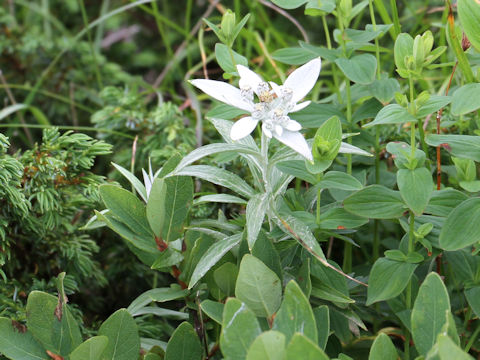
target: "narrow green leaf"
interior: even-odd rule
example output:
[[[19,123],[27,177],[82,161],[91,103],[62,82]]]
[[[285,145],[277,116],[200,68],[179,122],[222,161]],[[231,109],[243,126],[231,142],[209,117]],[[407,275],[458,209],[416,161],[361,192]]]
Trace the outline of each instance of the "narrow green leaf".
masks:
[[[3,108],[0,112],[0,120],[1,120],[18,111],[20,111],[28,108],[28,105],[22,104],[14,104]]]
[[[154,180],[151,188],[150,193],[146,207],[146,214],[150,227],[154,233],[157,237],[161,237],[162,230],[163,228],[166,215],[165,212],[165,204],[167,191],[167,187],[163,179],[158,178]]]
[[[127,310],[132,316],[135,316],[138,311],[145,306],[153,302],[165,302],[182,298],[188,294],[188,290],[184,290],[177,288],[154,288],[143,293],[134,300],[132,301]]]
[[[235,246],[241,242],[242,236],[242,232],[226,238],[215,243],[210,247],[202,257],[195,268],[190,279],[188,288],[191,289],[223,256]]]
[[[190,177],[180,176],[171,177],[165,178],[166,193],[165,197],[165,218],[162,232],[162,236],[165,241],[173,241],[182,236],[183,230],[183,226],[189,212],[190,206],[193,201],[193,182]]]
[[[318,344],[321,349],[325,350],[326,345],[330,334],[330,326],[329,309],[327,305],[323,305],[313,309],[314,314],[317,327],[318,339]]]
[[[474,82],[474,77],[473,72],[466,55],[461,45],[461,30],[457,31],[458,28],[455,25],[454,17],[452,13],[452,16],[448,18],[447,25],[447,38],[449,41],[450,46],[454,53],[458,61],[459,67],[466,79],[468,83]],[[466,0],[472,2],[474,0]]]
[[[123,167],[117,164],[112,162],[112,165],[133,185],[135,189],[139,194],[141,196],[145,203],[147,202],[147,198],[146,189],[143,183],[133,174],[129,171]]]
[[[254,190],[242,179],[238,176],[226,170],[211,166],[205,165],[191,165],[193,166],[188,166],[175,173],[178,175],[193,176],[230,189],[247,198],[254,196]]]
[[[195,199],[193,203],[195,205],[214,202],[225,203],[240,204],[245,205],[248,203],[243,199],[232,195],[226,194],[214,194],[210,195],[207,195],[201,196]]]
[[[252,249],[257,239],[259,233],[263,224],[263,221],[267,210],[268,202],[268,197],[264,194],[257,194],[248,201],[246,209],[246,220],[247,240],[250,251]]]
[[[255,151],[249,146],[243,144],[233,143],[215,143],[202,146],[192,151],[184,157],[182,159],[176,167],[172,174],[174,174],[197,161],[205,157],[216,154],[221,153],[241,153],[256,156],[260,156],[259,152]]]
[[[117,186],[106,184],[100,186],[99,190],[102,198],[106,206],[112,213],[116,215],[121,222],[128,226],[132,231],[141,234],[154,236],[147,219],[145,205],[134,195],[130,192]]]

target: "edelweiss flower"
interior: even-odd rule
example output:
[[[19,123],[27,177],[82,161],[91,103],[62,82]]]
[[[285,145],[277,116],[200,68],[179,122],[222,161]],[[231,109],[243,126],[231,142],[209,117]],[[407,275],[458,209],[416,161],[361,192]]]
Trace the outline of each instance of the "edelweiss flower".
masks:
[[[269,138],[273,137],[299,153],[309,160],[313,160],[310,148],[300,132],[301,126],[298,122],[290,118],[288,114],[302,109],[309,105],[310,101],[297,103],[308,94],[315,84],[319,75],[321,67],[321,58],[316,58],[292,72],[281,86],[273,82],[266,83],[258,74],[241,65],[237,65],[237,69],[240,76],[239,89],[225,82],[202,79],[191,80],[192,84],[214,98],[227,104],[249,112],[251,116],[244,117],[237,121],[232,127],[230,135],[233,140],[238,140],[250,134],[261,120],[263,133]],[[255,101],[255,94],[258,100]]]

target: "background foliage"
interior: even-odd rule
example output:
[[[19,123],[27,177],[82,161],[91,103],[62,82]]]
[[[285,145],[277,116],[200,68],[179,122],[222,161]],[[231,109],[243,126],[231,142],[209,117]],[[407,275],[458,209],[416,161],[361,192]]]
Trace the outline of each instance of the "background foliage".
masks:
[[[192,0],[172,1],[6,0],[0,10],[0,90],[3,102],[0,117],[0,356],[9,359],[323,359],[466,359],[479,357],[480,275],[478,253],[480,211],[478,169],[480,158],[480,6],[476,0],[441,1],[257,0]],[[259,129],[236,143],[229,138],[230,126],[244,113],[198,92],[187,80],[206,77],[238,84],[237,63],[247,66],[267,79],[282,83],[293,69],[319,56],[322,60],[321,76],[309,96],[313,104],[291,116],[300,123],[316,158],[312,164],[274,140],[267,152]]]

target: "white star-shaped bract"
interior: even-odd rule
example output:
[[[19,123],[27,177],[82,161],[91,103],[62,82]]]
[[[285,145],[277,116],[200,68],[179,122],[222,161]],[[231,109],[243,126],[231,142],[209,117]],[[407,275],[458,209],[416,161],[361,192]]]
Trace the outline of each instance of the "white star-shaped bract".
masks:
[[[230,137],[234,140],[239,140],[250,134],[261,120],[263,133],[269,138],[273,137],[294,150],[309,160],[313,160],[311,151],[304,137],[300,132],[301,126],[298,122],[290,118],[288,114],[298,111],[309,105],[310,101],[297,103],[306,96],[314,86],[318,78],[321,67],[321,58],[315,58],[292,72],[287,78],[283,85],[279,85],[273,82],[266,83],[259,75],[242,65],[237,65],[237,70],[240,76],[239,89],[225,82],[203,79],[191,80],[192,84],[212,97],[234,107],[247,111],[250,115],[240,119],[232,126]]]

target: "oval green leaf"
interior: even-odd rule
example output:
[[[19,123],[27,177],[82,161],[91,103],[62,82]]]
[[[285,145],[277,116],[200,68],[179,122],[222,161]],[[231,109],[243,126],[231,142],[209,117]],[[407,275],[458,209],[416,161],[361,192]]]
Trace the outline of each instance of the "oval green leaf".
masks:
[[[260,260],[250,254],[246,254],[241,261],[239,273],[236,284],[235,293],[236,297],[247,305],[257,316],[264,317],[271,317],[278,309],[280,305],[282,288],[280,278]]]
[[[448,216],[441,230],[439,238],[439,243],[441,248],[449,251],[458,250],[474,244],[480,240],[480,198],[472,198],[465,201],[455,208]]]
[[[423,283],[420,287],[411,315],[411,323],[413,340],[420,355],[426,355],[436,342],[437,337],[441,332],[443,327],[447,320],[446,314],[450,309],[450,303],[447,290],[440,277],[437,273],[433,272],[428,275]]]

